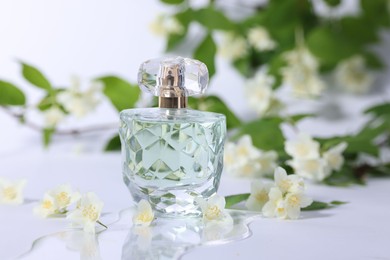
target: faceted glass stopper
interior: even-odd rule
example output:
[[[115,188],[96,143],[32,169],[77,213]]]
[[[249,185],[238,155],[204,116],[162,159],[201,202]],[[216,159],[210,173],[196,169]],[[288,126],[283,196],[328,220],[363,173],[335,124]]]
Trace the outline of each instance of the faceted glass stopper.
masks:
[[[183,89],[186,96],[190,96],[203,93],[207,87],[209,78],[208,71],[206,65],[200,61],[181,57],[174,57],[172,58],[164,58],[148,60],[141,64],[138,73],[138,82],[142,90],[156,96],[160,96],[162,89],[166,89],[168,87],[178,88]]]

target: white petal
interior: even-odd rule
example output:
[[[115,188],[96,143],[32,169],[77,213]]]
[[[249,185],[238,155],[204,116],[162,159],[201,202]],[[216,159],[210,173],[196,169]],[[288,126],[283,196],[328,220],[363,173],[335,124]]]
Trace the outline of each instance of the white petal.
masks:
[[[271,201],[267,202],[264,206],[263,205],[262,212],[265,217],[273,217],[275,216],[275,212],[276,204]]]

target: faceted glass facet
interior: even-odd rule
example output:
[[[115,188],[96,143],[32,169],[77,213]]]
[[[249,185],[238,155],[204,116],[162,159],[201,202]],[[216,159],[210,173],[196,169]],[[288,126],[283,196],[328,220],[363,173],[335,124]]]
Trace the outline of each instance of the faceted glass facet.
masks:
[[[186,109],[174,109],[150,108],[148,109],[132,109],[122,111],[120,115],[121,120],[120,135],[122,144],[123,162],[123,175],[125,183],[136,201],[143,199],[149,200],[154,208],[165,215],[177,216],[200,215],[199,209],[194,201],[197,197],[207,198],[215,194],[218,188],[223,165],[223,150],[226,133],[225,115]]]
[[[187,58],[179,57],[172,58],[168,58],[156,59],[149,60],[141,64],[138,74],[138,81],[141,88],[144,92],[150,93],[158,97],[160,93],[159,78],[159,74],[162,68],[163,67],[167,67],[175,65],[181,65],[183,68],[182,73],[184,74],[183,77],[182,87],[184,87],[188,96],[204,93],[207,87],[209,78],[207,67],[200,61]]]

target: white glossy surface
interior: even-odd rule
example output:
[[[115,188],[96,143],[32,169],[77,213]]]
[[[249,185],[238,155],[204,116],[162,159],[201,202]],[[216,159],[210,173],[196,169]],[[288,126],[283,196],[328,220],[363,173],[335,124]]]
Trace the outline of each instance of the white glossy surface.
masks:
[[[390,210],[388,199],[390,195],[390,180],[378,180],[370,180],[368,187],[335,188],[320,186],[309,186],[308,194],[317,200],[330,201],[335,199],[350,202],[349,204],[323,211],[303,213],[300,220],[292,221],[258,218],[250,225],[253,235],[248,239],[225,245],[195,249],[186,254],[183,259],[217,258],[230,259],[352,259],[386,259],[390,256],[388,247],[390,230],[389,220]],[[105,203],[105,212],[117,212],[132,205],[132,201],[121,179],[119,154],[93,155],[53,155],[40,153],[22,157],[11,156],[7,158],[1,158],[2,176],[12,178],[27,178],[29,182],[25,192],[27,198],[35,200],[40,198],[45,190],[62,183],[70,183],[84,192],[95,191]],[[0,206],[0,220],[2,224],[0,236],[0,259],[8,259],[28,250],[33,240],[41,236],[69,230],[67,220],[59,219],[40,220],[32,215],[32,207],[36,203],[32,202],[18,207]],[[53,259],[77,259],[81,253],[64,250],[65,245],[60,239],[50,238],[40,245],[24,259]],[[103,259],[119,259],[126,234],[121,232],[102,233],[99,239],[99,250]],[[249,181],[231,179],[225,176],[222,180],[220,191],[222,195],[245,192],[249,191]],[[106,223],[111,223],[116,217],[116,213],[103,217]]]

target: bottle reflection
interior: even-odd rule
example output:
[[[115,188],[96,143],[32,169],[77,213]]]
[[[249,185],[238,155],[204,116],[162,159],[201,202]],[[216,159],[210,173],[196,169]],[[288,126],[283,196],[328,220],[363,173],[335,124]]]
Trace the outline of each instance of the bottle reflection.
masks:
[[[233,221],[228,221],[204,224],[202,219],[196,219],[192,218],[184,219],[158,219],[151,227],[132,227],[129,232],[122,249],[122,259],[134,259],[138,260],[157,259],[178,259],[187,251],[197,246],[215,244],[215,245],[222,244],[248,237],[250,233],[247,224],[248,218],[255,215],[237,211],[231,211],[231,216]]]

